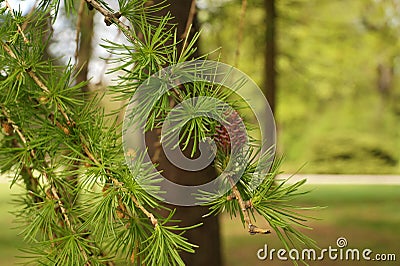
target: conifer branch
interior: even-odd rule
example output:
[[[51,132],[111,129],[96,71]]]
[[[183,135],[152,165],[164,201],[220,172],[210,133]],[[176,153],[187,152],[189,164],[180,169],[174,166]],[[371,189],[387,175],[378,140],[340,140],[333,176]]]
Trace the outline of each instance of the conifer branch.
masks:
[[[48,230],[49,236],[43,235],[46,239],[42,242],[50,240],[51,244],[53,248],[49,250],[43,250],[43,255],[50,260],[72,261],[76,262],[75,256],[79,256],[79,259],[84,261],[85,265],[90,265],[94,254],[98,254],[103,257],[103,253],[92,252],[86,248],[89,246],[97,250],[96,243],[88,243],[87,247],[85,242],[77,242],[75,249],[69,249],[72,255],[71,260],[55,253],[64,244],[57,241],[64,241],[65,235],[82,233],[80,225],[94,226],[78,215],[75,211],[80,209],[68,204],[69,202],[64,198],[67,193],[75,193],[76,190],[69,190],[69,184],[57,183],[58,177],[65,177],[62,173],[58,174],[58,170],[68,167],[71,162],[79,164],[83,159],[87,162],[93,162],[98,168],[105,169],[105,177],[108,178],[106,186],[110,184],[110,180],[118,189],[117,193],[118,205],[122,211],[135,218],[133,214],[129,213],[129,206],[138,211],[141,217],[147,216],[154,228],[164,229],[153,214],[148,210],[151,210],[152,204],[146,202],[146,197],[135,193],[130,193],[129,205],[122,200],[127,190],[124,183],[117,180],[122,178],[116,170],[116,177],[112,169],[113,161],[107,161],[108,157],[100,156],[101,152],[97,153],[97,150],[91,146],[92,137],[91,132],[87,132],[81,124],[86,124],[86,120],[82,123],[79,116],[75,116],[75,110],[73,105],[79,101],[67,94],[74,91],[75,87],[67,88],[68,92],[64,95],[58,95],[54,105],[56,110],[53,111],[46,108],[47,98],[56,93],[63,93],[63,91],[57,91],[58,87],[52,87],[58,80],[54,80],[52,75],[45,75],[54,69],[50,67],[45,69],[46,64],[36,70],[29,59],[24,59],[31,54],[25,54],[32,45],[32,44],[40,46],[40,50],[43,48],[40,43],[31,43],[27,36],[34,39],[35,35],[30,34],[31,27],[26,23],[21,27],[16,20],[20,18],[13,15],[14,22],[17,22],[18,34],[23,37],[17,39],[17,46],[12,42],[8,42],[0,40],[0,44],[8,58],[14,64],[10,64],[11,71],[16,64],[16,70],[22,77],[22,82],[18,83],[18,89],[25,90],[30,88],[24,85],[32,85],[36,88],[34,92],[25,91],[15,96],[18,102],[27,109],[21,110],[22,113],[31,114],[31,112],[38,112],[33,119],[35,121],[26,121],[28,116],[19,116],[20,110],[18,110],[18,114],[10,116],[8,109],[2,107],[2,112],[5,116],[7,130],[18,136],[11,140],[16,141],[19,146],[24,147],[20,163],[27,164],[22,160],[34,161],[33,167],[27,170],[32,178],[34,178],[31,170],[39,170],[40,180],[46,186],[50,187],[44,191],[33,191],[30,195],[39,195],[40,199],[49,204],[50,208],[48,215],[53,215],[55,205],[56,207],[56,220],[51,220],[45,225],[39,225],[35,223],[31,223],[33,230],[32,236],[37,237],[38,230]],[[104,20],[107,25],[115,24],[120,32],[124,33],[128,39],[136,43],[137,37],[130,27],[119,19],[121,16],[120,12],[112,13],[105,3],[106,2],[94,0],[85,0],[80,3],[80,10],[82,15],[83,9],[82,5],[86,2],[88,6],[94,8],[104,16]],[[162,239],[162,235],[153,234],[152,237],[159,238],[163,241],[170,244],[174,251],[178,250],[184,250],[193,252],[191,244],[185,241],[180,235],[167,240]],[[163,255],[162,262],[173,261],[181,262],[179,255]],[[52,131],[56,131],[55,137],[61,137],[54,140],[48,140],[45,134]],[[84,231],[85,237],[89,238],[92,235],[97,240],[96,230],[92,231]],[[67,159],[54,164],[49,161],[58,158],[59,154]],[[155,258],[160,254],[149,252],[149,255],[143,255],[143,256]],[[78,168],[73,171],[78,174],[82,173],[86,174],[84,169]],[[44,6],[47,12],[55,7],[54,5]],[[32,95],[43,94],[43,91],[45,95],[36,100]],[[70,136],[64,140],[58,129],[66,135]],[[171,228],[164,228],[168,233],[163,231],[162,234],[168,235]],[[80,32],[78,25],[83,22],[77,21],[77,34]],[[79,111],[86,111],[86,109],[78,109],[82,106],[75,104]],[[38,103],[43,104],[43,108],[36,108]],[[182,99],[182,95],[178,92],[176,92],[178,98]],[[17,126],[17,124],[22,125],[27,127],[22,129]],[[114,205],[112,204],[109,211],[113,212]],[[43,121],[49,119],[52,125]],[[80,127],[75,130],[71,130],[73,126]],[[91,207],[95,206],[88,206],[88,212],[92,211]],[[35,215],[34,210],[27,215]],[[76,40],[78,46],[79,38],[78,34]],[[45,132],[40,132],[42,125]],[[11,8],[8,4],[7,8],[12,12]],[[68,104],[64,104],[63,100],[67,100]],[[68,230],[58,230],[64,227]],[[19,119],[14,122],[11,118]],[[9,145],[9,142],[5,142],[4,145]],[[155,230],[156,233],[160,233],[160,230]],[[117,147],[113,152],[119,151]],[[9,152],[11,154],[16,151],[13,150]],[[76,156],[81,156],[84,158],[76,158]],[[34,128],[28,128],[34,124]],[[88,175],[92,175],[89,169]],[[102,130],[101,126],[96,128]],[[64,76],[68,80],[69,76]],[[43,239],[38,239],[39,243]],[[88,112],[89,116],[93,113]],[[162,66],[156,66],[162,69]],[[107,228],[103,230],[108,230],[111,228]],[[12,31],[13,37],[15,32]],[[22,70],[21,66],[25,66]],[[57,118],[57,114],[61,114]],[[103,175],[102,171],[99,175]],[[42,217],[46,218],[46,214]],[[112,265],[112,261],[108,264]],[[95,173],[95,178],[98,177]],[[145,233],[148,233],[147,228]],[[69,4],[73,3],[68,1]],[[27,34],[23,31],[26,30]],[[114,197],[111,202],[113,203]]]
[[[153,214],[143,207],[133,195],[131,195],[131,198],[132,200],[139,209],[149,218],[153,226],[156,227],[158,226],[158,221]]]
[[[29,41],[25,35],[21,27],[18,23],[16,23],[17,25],[18,32],[20,33],[23,38],[24,42],[26,43],[30,42]],[[9,11],[13,19],[16,21],[16,18],[13,12],[13,10],[8,1],[9,0],[5,0],[5,3],[6,7]]]
[[[137,198],[132,195],[131,194],[131,198],[132,200],[135,204],[149,219],[154,227],[157,227],[158,225],[158,221],[155,217],[154,215],[141,205],[137,199]],[[111,177],[111,182],[112,180],[113,184],[120,188],[124,187],[123,186],[123,183],[122,183],[115,178],[113,177]],[[125,209],[125,206],[121,206],[122,209]]]
[[[31,196],[38,198],[51,209],[41,217],[47,218],[46,214],[56,218],[44,226],[33,222],[30,236],[38,237],[37,232],[46,231],[49,235],[43,234],[44,242],[50,240],[52,248],[38,252],[60,260],[69,265],[66,261],[77,261],[76,256],[87,265],[95,264],[95,256],[105,257],[98,242],[119,226],[114,223],[123,222],[127,228],[120,231],[122,235],[115,235],[115,254],[130,252],[130,261],[143,261],[147,264],[169,265],[170,260],[182,264],[178,253],[171,256],[162,250],[178,251],[192,251],[191,244],[172,232],[176,230],[187,230],[182,228],[163,226],[173,214],[159,222],[152,211],[152,206],[158,206],[159,202],[146,195],[146,191],[137,190],[137,184],[127,180],[129,173],[127,168],[120,170],[113,168],[123,164],[120,143],[116,140],[118,132],[104,130],[102,123],[94,125],[95,121],[102,121],[102,112],[93,112],[88,108],[82,107],[72,93],[79,90],[79,85],[64,89],[56,86],[59,75],[46,75],[55,70],[50,64],[47,69],[44,61],[37,68],[30,62],[36,62],[38,54],[32,60],[28,58],[32,44],[39,46],[38,51],[44,49],[41,44],[27,38],[35,38],[28,26],[29,18],[20,26],[19,15],[13,11],[6,0],[6,9],[12,14],[6,19],[15,20],[10,29],[10,42],[0,40],[6,72],[15,70],[19,79],[15,84],[22,93],[13,93],[14,86],[8,86],[15,81],[12,75],[5,83],[5,92],[2,96],[8,104],[15,95],[19,107],[24,107],[14,115],[11,108],[1,105],[1,124],[7,135],[14,135],[2,142],[8,153],[18,159],[16,165],[21,168],[18,178],[22,177]],[[146,49],[140,51],[116,42],[111,42],[110,51],[122,51],[121,64],[115,70],[123,70],[127,75],[120,77],[118,92],[130,86],[136,86],[142,77],[175,62],[176,57],[181,61],[191,56],[195,40],[189,40],[196,9],[196,1],[192,0],[184,34],[180,36],[183,46],[179,57],[176,46],[180,42],[167,26],[169,17],[158,19],[154,14],[161,7],[149,8],[142,2],[122,1],[120,12],[115,12],[102,0],[80,0],[75,35],[76,48],[74,56],[78,58],[85,4],[103,15],[107,27],[113,24],[136,46],[141,42]],[[240,213],[242,220],[250,234],[269,234],[270,230],[260,228],[253,224],[253,210],[263,216],[285,244],[284,239],[279,232],[283,230],[291,243],[291,234],[303,243],[305,238],[291,227],[292,222],[304,221],[301,215],[293,214],[289,207],[281,213],[275,210],[276,198],[289,200],[300,184],[278,190],[271,189],[271,182],[261,184],[255,195],[246,189],[248,180],[244,177],[237,186],[229,174],[227,180],[231,185],[230,195],[225,198],[218,197],[214,202],[210,203],[212,211],[216,213],[226,210],[232,213]],[[68,199],[69,194],[80,195],[86,187],[78,184],[77,191],[68,178],[70,173],[86,178],[81,184],[96,182],[100,177],[106,180],[103,189],[103,198],[89,203],[83,215],[78,213],[81,209],[80,203],[70,203]],[[176,85],[172,90],[174,95],[161,103],[161,110],[167,110],[191,95],[191,87]],[[63,244],[66,236],[84,233],[84,238],[71,249],[72,260],[64,259],[56,253]],[[237,66],[243,34],[247,0],[242,0],[242,5],[235,61]],[[192,129],[194,134],[188,134],[187,143],[191,140],[197,141],[199,136],[206,135],[206,130],[200,128],[214,129],[214,124],[204,119],[198,129]],[[47,109],[47,98],[56,94],[55,110]],[[158,161],[161,153],[160,145],[157,141],[152,161]],[[195,96],[210,96],[205,88],[195,89]],[[53,5],[39,5],[47,12],[58,11]],[[107,142],[92,143],[106,137],[114,141],[111,149]],[[142,220],[147,218],[145,227],[136,223],[138,216]],[[136,34],[135,28],[128,26],[130,21],[143,31]],[[57,139],[48,141],[48,132],[54,132]],[[220,154],[215,161],[228,159],[227,154]],[[33,170],[39,170],[40,180],[32,175]],[[73,1],[65,1],[69,8],[73,8]],[[9,159],[1,159],[8,165],[14,165]],[[62,77],[67,83],[70,78],[68,73]],[[35,89],[33,93],[27,90],[32,83]],[[36,214],[34,209],[27,214],[28,218]],[[58,183],[60,177],[71,183]],[[159,22],[155,36],[153,24]],[[88,169],[79,167],[80,164],[91,165]],[[42,183],[50,188],[40,191]],[[225,95],[214,95],[226,101]],[[63,158],[54,164],[49,160]],[[7,96],[7,85],[10,89],[11,97]],[[152,177],[144,166],[142,171]],[[42,95],[37,101],[32,95]],[[163,112],[157,119],[165,119]],[[71,163],[77,168],[68,169]],[[246,168],[248,175],[253,169]],[[99,222],[105,224],[97,229]],[[58,171],[68,168],[63,174]],[[14,38],[17,27],[18,38]],[[39,112],[34,116],[29,116],[33,112]],[[89,219],[83,217],[90,212]],[[34,121],[25,121],[32,117]],[[151,240],[141,241],[147,237]],[[145,25],[150,21],[152,26]],[[33,186],[33,191],[27,187]]]
[[[236,185],[233,180],[229,175],[228,179],[231,185],[231,187],[234,197],[230,196],[232,200],[233,199],[236,199],[239,205],[241,213],[243,214],[243,217],[249,233],[252,234],[267,234],[271,233],[270,230],[260,228],[253,224],[250,218],[249,211],[247,210],[251,207],[251,203],[245,202],[242,197]]]
[[[46,93],[50,93],[50,90],[38,76],[35,71],[31,68],[26,68],[25,71],[40,88]],[[62,107],[58,102],[57,104],[57,108],[60,112],[64,118],[70,126],[75,124],[69,117]],[[9,46],[8,43],[4,43],[4,42],[0,40],[1,43],[4,50],[14,59],[18,60],[17,56],[15,54]],[[29,43],[29,42],[30,41],[26,42]]]
[[[68,216],[67,211],[62,202],[60,198],[59,193],[53,183],[51,178],[48,175],[46,171],[40,171],[43,176],[44,176],[45,180],[51,184],[51,198],[55,199],[61,211],[64,221],[70,230],[71,232],[75,234],[76,232],[72,225]],[[3,114],[6,118],[8,123],[12,126],[13,130],[17,133],[19,137],[26,147],[30,146],[29,145],[29,141],[28,140],[21,131],[16,123],[14,123],[7,111],[3,107],[2,109]],[[91,265],[88,261],[88,256],[85,250],[79,244],[79,248],[86,262],[85,266],[86,265]],[[36,153],[34,149],[30,149],[30,152],[32,159],[36,158]],[[46,162],[43,163],[46,164]],[[47,169],[47,164],[46,167]]]
[[[38,76],[35,71],[32,70],[32,68],[26,68],[25,71],[34,81],[45,93],[50,93],[50,90]],[[68,125],[74,125],[74,123],[71,123],[71,121],[69,117],[65,112],[62,107],[58,102],[57,104],[57,108],[65,119],[67,121]],[[5,50],[12,58],[17,59],[18,59],[15,54],[12,50],[8,45],[7,43],[2,43],[2,45]],[[26,37],[23,30],[22,29],[18,23],[16,23],[18,27],[19,32],[23,38],[25,44],[29,44],[30,42]],[[8,4],[7,6],[10,10],[13,15],[12,11],[11,7]],[[15,19],[14,14],[13,16],[14,21]],[[8,3],[7,0],[6,3]]]
[[[64,220],[64,221],[73,234],[77,233],[76,232],[72,225],[68,216],[67,211],[62,202],[60,198],[59,193],[57,189],[54,185],[51,178],[48,175],[46,171],[41,171],[46,180],[51,184],[51,192],[52,196],[56,201],[59,207]],[[33,70],[29,67],[24,70],[40,88],[46,93],[50,93],[49,89]],[[28,147],[28,141],[19,129],[17,125],[13,122],[4,108],[2,110],[8,121],[19,136],[22,142]],[[68,125],[73,125],[75,124],[66,113],[59,103],[57,103],[57,108],[67,122]],[[89,262],[87,253],[78,242],[78,247],[83,257],[86,262],[85,265],[91,265],[91,263]],[[13,58],[18,59],[15,54],[9,46],[5,43],[1,42],[3,47],[8,54]],[[30,43],[26,37],[20,25],[16,22],[19,32],[23,38],[25,45]],[[56,126],[62,128],[64,133],[68,135],[69,134],[69,130],[61,125],[57,120],[56,122]],[[33,159],[37,156],[34,149],[31,149],[30,153]],[[15,20],[15,17],[12,12],[12,9],[6,0],[6,5]],[[43,163],[46,164],[46,162]]]
[[[141,205],[137,199],[132,195],[131,194],[131,199],[135,204],[150,220],[153,226],[155,227],[158,225],[158,221],[155,217],[154,215]],[[90,160],[97,165],[101,165],[100,161],[95,158],[95,157],[90,151],[86,144],[84,144],[83,140],[83,136],[81,136],[82,146],[85,153]],[[112,173],[108,170],[106,170],[106,174],[107,174],[109,179],[113,182],[113,184],[120,188],[124,187],[123,186],[123,183],[122,183],[112,176]],[[122,202],[119,202],[120,207],[122,210],[126,210],[126,208]]]
[[[3,106],[2,109],[3,114],[5,117],[8,124],[9,125],[11,126],[14,132],[16,132],[20,139],[26,147],[28,146],[28,142],[24,135],[23,135],[21,131],[14,121],[11,119],[9,114]],[[35,151],[32,149],[31,148],[30,153],[32,157],[36,157]]]
[[[120,20],[121,15],[119,12],[113,13],[104,8],[98,1],[94,0],[85,0],[89,6],[90,6],[95,9],[99,12],[104,16],[104,21],[108,27],[112,24],[116,24],[115,25],[123,30],[125,34],[132,42],[136,42],[136,40],[134,36],[129,32],[131,28]]]
[[[6,134],[9,136],[14,135],[12,134],[17,133],[19,137],[24,144],[26,144],[26,140],[24,136],[18,127],[11,119],[8,113],[5,108],[6,107],[2,107],[2,112],[6,119],[5,121],[2,121],[2,126]],[[21,174],[25,173],[28,176],[29,180],[29,185],[27,182],[26,185],[28,192],[28,194],[33,198],[34,202],[40,202],[41,200],[35,193],[38,185],[38,181],[37,180],[33,175],[31,168],[25,165],[21,168]],[[13,143],[13,147],[21,147],[20,143],[15,139],[14,139],[12,143]],[[31,157],[35,153],[31,151]]]

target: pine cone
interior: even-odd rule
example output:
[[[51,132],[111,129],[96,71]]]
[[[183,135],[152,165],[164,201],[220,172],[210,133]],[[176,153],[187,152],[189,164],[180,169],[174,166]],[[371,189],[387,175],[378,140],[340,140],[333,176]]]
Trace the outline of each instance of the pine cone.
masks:
[[[214,136],[214,139],[218,147],[223,151],[228,154],[232,151],[239,149],[243,147],[247,140],[247,133],[242,121],[241,117],[237,111],[226,111],[224,114],[227,123],[226,127],[219,123],[216,127],[216,132]],[[230,137],[228,132],[232,132]]]

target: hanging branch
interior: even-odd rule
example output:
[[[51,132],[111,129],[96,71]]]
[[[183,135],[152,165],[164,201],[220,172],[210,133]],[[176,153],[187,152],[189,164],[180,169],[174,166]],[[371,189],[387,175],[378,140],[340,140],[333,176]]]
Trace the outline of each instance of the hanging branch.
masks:
[[[31,68],[25,70],[29,75],[35,82],[44,92],[49,93],[50,91],[48,88]],[[137,199],[132,196],[132,199],[137,206],[150,220],[155,228],[158,224],[157,219],[155,219],[154,215],[145,209],[137,200]],[[97,165],[101,165],[99,160],[97,160],[93,154],[89,150],[82,135],[79,135],[82,147],[85,153],[91,161]],[[68,126],[73,126],[76,124],[73,119],[69,117],[59,103],[57,103],[57,109],[63,116],[67,122]],[[4,49],[12,58],[17,59],[16,55],[15,55],[10,47],[5,43],[1,42]],[[108,172],[108,177],[118,186],[122,187],[122,183],[120,183],[117,179],[113,178],[110,172]],[[65,127],[61,126],[61,123],[56,125],[62,128],[64,133],[68,135],[70,131]],[[24,38],[24,42],[29,45],[29,40]],[[59,199],[58,194],[53,196]],[[94,2],[89,0],[85,0],[88,2]],[[20,34],[24,34],[22,30],[21,30]],[[26,139],[22,142],[26,143]],[[63,209],[60,205],[60,209],[63,210]],[[20,137],[23,137],[22,133]],[[32,149],[31,152],[35,152]],[[34,158],[34,153],[32,155]],[[69,224],[69,221],[66,223]],[[94,7],[96,8],[96,4]]]
[[[252,224],[249,213],[249,208],[251,208],[251,202],[247,203],[244,201],[236,185],[233,180],[229,175],[228,177],[227,177],[231,185],[231,190],[232,188],[233,196],[228,197],[228,200],[231,200],[236,199],[239,205],[241,213],[242,213],[249,233],[252,234],[267,234],[271,233],[271,231],[267,229],[263,229],[256,226],[256,225]]]
[[[51,184],[51,194],[52,196],[56,201],[61,211],[61,213],[65,223],[72,233],[75,234],[76,232],[72,225],[68,216],[67,211],[59,196],[58,192],[52,181],[52,180],[48,175],[46,171],[41,171],[41,174],[44,176],[45,180]],[[2,109],[3,115],[6,117],[7,121],[18,135],[20,139],[26,147],[29,147],[29,142],[28,140],[23,134],[19,128],[13,121],[7,111],[3,108]],[[89,261],[88,260],[88,256],[85,250],[79,244],[79,248],[86,262],[85,265],[91,265]],[[33,160],[36,158],[36,153],[34,149],[30,149],[30,154]],[[48,168],[48,165],[45,165],[45,168]],[[46,162],[42,163],[46,164]]]
[[[136,40],[132,34],[131,35],[130,30],[131,28],[120,20],[121,15],[119,12],[113,13],[104,8],[98,1],[92,0],[85,0],[88,5],[92,8],[96,9],[99,12],[104,16],[104,21],[108,27],[112,24],[116,24],[115,25],[123,30],[125,34],[132,42],[136,42]]]
[[[6,120],[2,120],[2,126],[4,130],[6,135],[10,136],[16,133],[17,133],[19,137],[22,141],[24,140],[26,141],[25,137],[24,137],[19,129],[16,125],[10,118],[8,113],[5,108],[5,107],[2,106],[2,112]],[[38,184],[38,182],[36,178],[34,178],[33,174],[30,167],[24,165],[21,170],[21,174],[23,172],[27,174],[30,182],[25,184],[28,191],[28,194],[33,198],[34,202],[39,202],[42,200],[36,194],[35,195]],[[12,143],[13,147],[19,148],[22,145],[15,139],[13,139]]]
[[[23,38],[24,42],[26,43],[30,42],[29,41],[25,35],[20,25],[17,23],[18,32],[20,33]],[[16,20],[15,16],[13,12],[13,10],[8,1],[9,0],[5,0],[5,3],[6,7],[9,11],[13,19]]]
[[[26,68],[25,71],[32,79],[45,93],[49,94],[50,92],[49,88],[45,85],[43,81],[39,78],[35,71],[31,68]],[[67,122],[68,125],[74,125],[74,122],[72,121],[71,120],[62,107],[58,102],[57,104],[57,108],[60,112]],[[4,43],[4,42],[0,40],[2,46],[5,51],[14,59],[18,60],[17,56],[15,54],[9,46],[8,43]],[[29,43],[28,39],[26,43],[26,44],[30,44]]]
[[[150,220],[153,226],[156,227],[158,224],[158,222],[154,215],[141,205],[136,198],[132,195],[131,194],[131,199],[135,204]],[[89,148],[85,145],[81,135],[82,146],[84,151],[87,156],[93,163],[97,165],[101,165],[100,161],[96,159],[94,155],[90,152]],[[112,174],[109,170],[105,170],[108,177],[113,183],[115,185],[119,188],[123,188],[123,183],[122,183],[112,176]],[[127,207],[121,202],[119,202],[120,207],[123,211]]]

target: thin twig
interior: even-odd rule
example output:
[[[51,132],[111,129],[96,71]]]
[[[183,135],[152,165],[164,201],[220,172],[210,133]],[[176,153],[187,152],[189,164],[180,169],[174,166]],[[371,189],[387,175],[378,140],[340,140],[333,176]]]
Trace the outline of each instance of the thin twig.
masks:
[[[11,119],[8,113],[4,107],[2,107],[2,111],[3,115],[7,118],[3,121],[2,126],[5,131],[5,132],[8,136],[15,134],[13,133],[17,133],[22,142],[26,145],[26,140],[24,136],[17,126]],[[32,190],[36,191],[38,185],[38,181],[37,180],[33,175],[31,168],[24,165],[21,169],[21,175],[23,171],[24,172],[28,175],[30,183],[30,184],[26,183],[27,189],[32,193],[28,193],[31,195],[35,202],[40,202],[41,199],[36,195],[34,194]],[[22,147],[20,143],[19,143],[15,138],[12,143],[14,147],[18,148]],[[30,151],[32,157],[35,155],[34,151]]]
[[[71,223],[66,210],[59,196],[58,192],[51,179],[45,171],[41,171],[41,172],[45,178],[51,185],[51,189],[52,197],[57,201],[58,207],[59,205],[64,220],[68,227],[71,231],[72,233],[76,233]],[[27,148],[29,143],[27,139],[23,134],[16,123],[14,123],[7,111],[3,108],[2,107],[2,111],[7,120],[7,122],[11,125],[13,129],[18,135],[21,140],[24,144]],[[88,261],[88,257],[86,253],[83,248],[79,246],[80,251],[81,251],[84,258],[87,262],[85,265],[91,265]],[[32,158],[35,158],[36,156],[34,149],[31,149],[30,152]]]
[[[15,54],[12,50],[7,44],[0,40],[1,43],[3,48],[12,58],[17,59],[16,55]]]
[[[132,200],[135,204],[150,220],[153,226],[156,227],[158,226],[158,221],[153,214],[143,207],[136,198],[132,194],[131,197]],[[111,177],[111,182],[112,180],[113,184],[120,188],[123,187],[123,183],[119,182],[118,180],[113,177]]]
[[[132,200],[135,204],[150,220],[154,227],[158,226],[158,221],[155,217],[154,215],[141,205],[137,199],[132,195],[131,196]],[[87,146],[83,143],[82,144],[83,148],[86,155],[91,161],[97,165],[100,165],[100,161],[98,161],[95,157],[89,150]],[[123,183],[119,182],[116,178],[113,177],[111,172],[108,170],[106,170],[107,175],[113,183],[115,185],[120,188],[124,187],[123,186]],[[122,205],[121,208],[122,210],[126,209],[126,207]],[[81,135],[81,141],[83,137]]]
[[[32,68],[28,68],[24,70],[33,80],[44,92],[49,93],[51,93],[49,89],[39,77],[36,73]],[[75,124],[67,114],[59,103],[57,103],[57,108],[60,112],[67,122],[68,126],[72,126]],[[12,50],[8,45],[8,44],[3,42],[0,40],[1,43],[3,48],[12,58],[17,59],[18,59],[15,54]]]
[[[231,196],[231,199],[236,199],[238,202],[239,206],[244,218],[244,220],[248,229],[249,234],[269,234],[271,231],[267,229],[263,229],[258,227],[252,223],[251,218],[250,220],[249,210],[248,210],[250,206],[252,205],[247,202],[244,201],[236,185],[231,177],[228,177],[229,182],[231,183],[231,188],[234,196],[235,197]]]
[[[85,0],[85,1],[104,16],[104,20],[107,26],[108,25],[114,24],[116,25],[123,30],[125,34],[132,42],[136,42],[136,40],[134,36],[129,32],[131,28],[120,20],[119,19],[120,15],[121,16],[118,12],[114,14],[103,7],[100,3],[95,0]]]
[[[244,25],[246,12],[247,6],[247,0],[242,0],[242,4],[241,8],[239,24],[238,29],[237,46],[236,48],[234,65],[236,68],[238,65],[240,53],[240,49],[243,38]]]
[[[156,227],[158,226],[158,221],[151,212],[147,211],[148,210],[144,208],[132,194],[131,197],[132,200],[139,209],[149,218],[153,226]]]
[[[59,121],[55,120],[54,114],[50,114],[48,117],[53,124],[54,124],[60,129],[67,135],[70,135],[70,130],[66,127],[62,125]]]
[[[89,150],[89,149],[85,143],[84,144],[84,139],[82,135],[80,137],[82,145],[82,147],[84,151],[88,158],[98,166],[101,166],[101,164]]]
[[[8,1],[9,0],[5,0],[5,4],[7,9],[8,9],[11,14],[12,18],[16,21],[16,18],[13,12],[13,10]],[[30,42],[29,41],[25,35],[20,25],[17,23],[18,32],[20,33],[23,38],[24,42],[26,43]]]
[[[68,227],[71,231],[73,233],[75,233],[75,231],[71,223],[67,214],[67,212],[58,194],[58,192],[54,185],[51,186],[51,191],[54,198],[57,202],[61,210],[61,212]],[[44,175],[47,180],[50,180],[46,172],[43,172]]]
[[[66,210],[58,194],[58,192],[56,188],[52,183],[51,181],[51,177],[50,179],[45,171],[42,172],[47,181],[51,183],[51,191],[54,198],[59,206],[65,222],[73,234],[77,233],[76,232],[73,227],[70,221]],[[85,265],[91,265],[91,264],[88,260],[88,256],[86,252],[82,247],[82,246],[78,244],[80,250],[86,262]]]
[[[8,124],[11,125],[12,128],[14,132],[16,132],[19,137],[25,146],[28,146],[28,142],[24,135],[23,135],[21,131],[14,121],[11,119],[9,114],[3,106],[2,108],[2,112],[6,119]],[[31,156],[34,157],[36,156],[35,152],[32,148],[30,151]]]
[[[27,68],[29,69],[25,69],[25,70],[27,73],[34,81],[44,92],[49,93],[50,91],[49,89],[36,74],[31,68]]]

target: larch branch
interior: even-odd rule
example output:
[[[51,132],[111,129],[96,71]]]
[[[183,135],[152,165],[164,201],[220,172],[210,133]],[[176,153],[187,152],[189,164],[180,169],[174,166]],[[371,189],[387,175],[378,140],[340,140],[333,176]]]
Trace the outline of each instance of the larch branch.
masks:
[[[121,15],[119,12],[115,13],[113,13],[104,8],[100,3],[95,0],[85,0],[87,4],[94,8],[104,16],[104,20],[107,26],[114,24],[116,25],[123,30],[125,34],[132,42],[136,42],[136,40],[134,36],[130,33],[130,27],[124,23],[120,20],[119,19]]]
[[[66,210],[59,196],[57,189],[54,185],[51,179],[45,171],[41,171],[41,172],[45,178],[51,185],[51,192],[52,196],[57,202],[57,203],[60,208],[64,221],[72,233],[76,233],[71,223]],[[6,118],[8,123],[12,126],[13,130],[17,133],[19,137],[26,147],[28,147],[29,142],[28,140],[23,134],[16,123],[14,123],[7,111],[3,107],[2,110],[3,114]],[[79,248],[83,255],[85,260],[88,261],[88,257],[86,253],[80,245]],[[36,153],[34,149],[30,149],[30,153],[33,159],[34,158],[36,157]],[[90,265],[89,261],[84,265]]]
[[[135,204],[150,220],[153,226],[155,227],[158,225],[158,221],[152,213],[147,210],[144,206],[140,204],[138,200],[132,194],[131,196],[132,200]],[[92,154],[87,146],[82,142],[82,146],[86,155],[91,161],[97,165],[100,165],[100,161],[96,159],[96,157]],[[120,188],[124,186],[123,185],[122,183],[112,176],[112,174],[109,170],[105,170],[108,176],[113,183],[115,185]],[[126,207],[122,205],[123,206],[120,206],[122,210],[126,210]],[[81,141],[83,141],[82,137],[81,135]]]
[[[131,198],[132,200],[139,209],[149,218],[153,226],[156,227],[158,226],[158,221],[153,214],[143,207],[133,195],[131,195]]]
[[[25,43],[29,43],[29,41],[25,35],[20,25],[17,23],[18,32],[20,33]],[[13,10],[8,1],[9,0],[5,0],[5,3],[6,7],[9,11],[13,19],[16,20],[15,16],[13,12]]]
[[[230,196],[230,199],[236,199],[238,202],[239,206],[244,218],[244,220],[250,234],[269,234],[271,231],[267,229],[263,229],[256,226],[256,225],[252,224],[249,213],[249,207],[251,207],[251,203],[250,205],[249,203],[244,201],[236,185],[231,177],[228,177],[229,183],[230,181],[232,191],[234,196]]]

